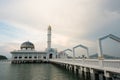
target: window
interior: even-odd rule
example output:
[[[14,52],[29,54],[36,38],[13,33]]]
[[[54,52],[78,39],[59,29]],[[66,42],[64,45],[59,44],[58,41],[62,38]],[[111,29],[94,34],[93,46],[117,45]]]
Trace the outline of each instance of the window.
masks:
[[[23,57],[26,59],[27,57],[28,56]]]
[[[33,57],[29,56],[30,59]]]
[[[53,56],[52,52],[50,55],[49,53],[49,57],[51,60]]]
[[[15,56],[14,59],[17,59],[17,56]]]
[[[34,56],[35,60],[37,57],[38,56]]]
[[[45,59],[46,59],[46,56],[42,57]]]
[[[23,57],[19,56],[19,60],[20,59]]]

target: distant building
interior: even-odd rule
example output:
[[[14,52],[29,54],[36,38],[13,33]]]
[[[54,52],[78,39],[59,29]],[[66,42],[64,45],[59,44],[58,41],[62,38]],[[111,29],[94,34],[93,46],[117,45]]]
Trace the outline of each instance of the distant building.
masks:
[[[47,41],[48,39],[47,44],[47,49],[46,47],[45,51],[41,52],[43,51],[36,51],[35,48],[34,44],[31,42],[27,41],[22,43],[20,47],[20,50],[11,51],[12,57],[12,63],[28,63],[35,62],[48,61],[50,59],[56,58],[57,56],[57,49],[53,48],[51,48],[51,26],[48,27],[48,31],[47,38],[48,36]]]

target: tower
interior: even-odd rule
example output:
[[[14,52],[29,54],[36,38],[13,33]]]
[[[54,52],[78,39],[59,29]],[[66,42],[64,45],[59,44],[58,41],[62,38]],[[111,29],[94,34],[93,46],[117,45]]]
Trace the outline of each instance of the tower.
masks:
[[[52,30],[50,24],[48,27],[47,40],[47,50],[46,48],[47,52],[46,58],[47,60],[51,59],[56,58],[57,50],[56,49],[51,47],[51,37],[52,33],[51,35]]]
[[[47,49],[49,50],[51,47],[51,27],[50,24],[48,28],[47,39]]]

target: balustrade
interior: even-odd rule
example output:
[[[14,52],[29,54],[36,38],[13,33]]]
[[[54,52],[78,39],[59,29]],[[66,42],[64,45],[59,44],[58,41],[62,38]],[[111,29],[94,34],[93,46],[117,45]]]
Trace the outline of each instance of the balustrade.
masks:
[[[52,62],[61,63],[75,65],[79,66],[83,66],[97,69],[101,69],[104,70],[105,69],[109,71],[115,71],[120,73],[120,60],[105,60],[91,59],[51,59],[50,61]]]

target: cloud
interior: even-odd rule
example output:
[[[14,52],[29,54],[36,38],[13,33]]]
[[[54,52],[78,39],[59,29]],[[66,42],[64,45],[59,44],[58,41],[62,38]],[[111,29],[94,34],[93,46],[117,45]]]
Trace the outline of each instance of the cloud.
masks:
[[[114,1],[110,0],[101,1],[91,0],[42,0],[17,0],[8,1],[10,0],[6,0],[4,1],[0,1],[0,22],[7,24],[9,27],[13,29],[15,28],[20,30],[21,31],[15,30],[15,31],[19,32],[16,34],[12,34],[12,32],[8,32],[14,36],[18,36],[13,40],[12,38],[12,42],[15,42],[19,44],[24,41],[29,40],[35,43],[37,50],[43,50],[45,49],[47,44],[45,43],[47,42],[46,37],[47,29],[48,25],[52,25],[52,34],[53,32],[52,39],[53,40],[52,44],[53,47],[57,47],[59,51],[65,48],[71,48],[76,45],[81,44],[87,45],[90,49],[90,54],[95,53],[97,52],[96,47],[97,47],[96,40],[100,37],[104,35],[111,34],[109,33],[114,34],[118,36],[120,36],[119,30],[120,30],[119,24],[120,17],[119,0]],[[5,35],[1,35],[0,36],[3,36],[3,40],[6,35],[6,34],[2,33]],[[12,35],[7,35],[10,36],[6,39],[11,40],[11,38],[8,38]],[[23,34],[19,37],[18,34]]]

